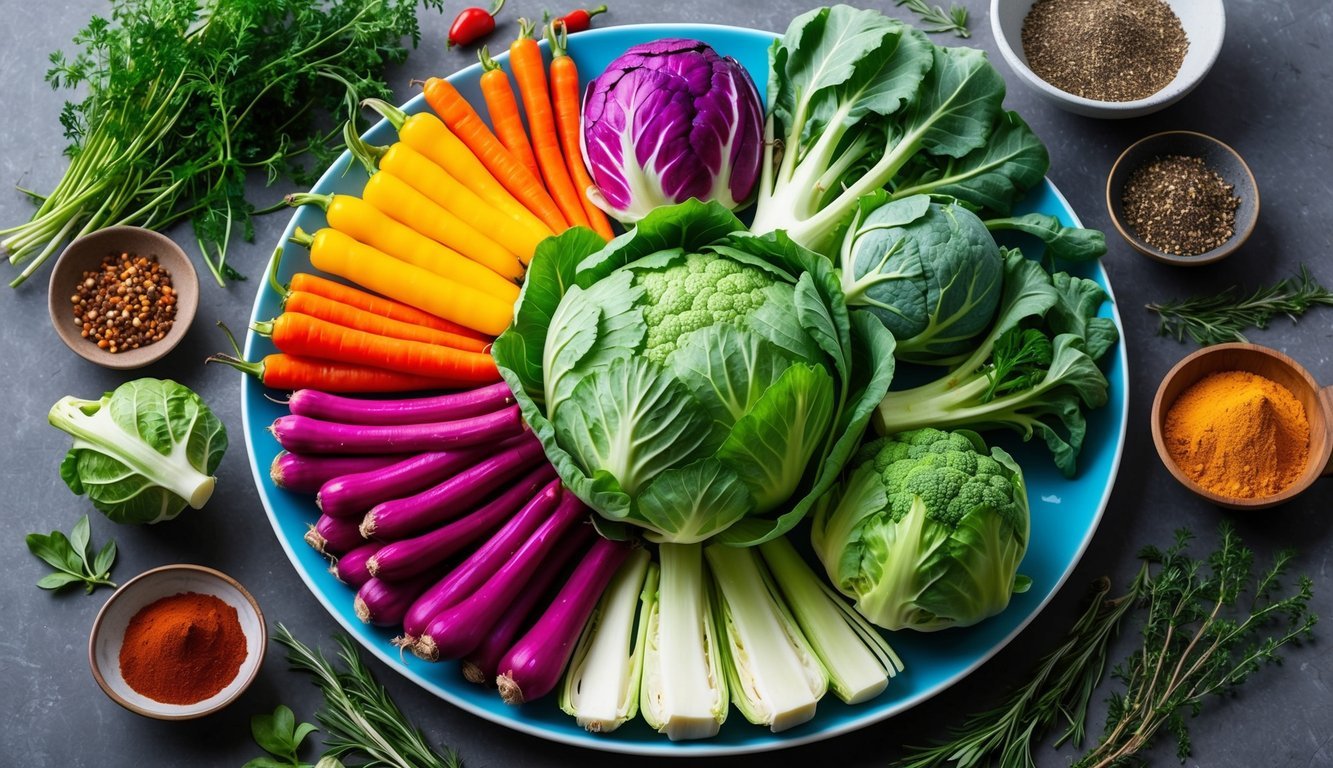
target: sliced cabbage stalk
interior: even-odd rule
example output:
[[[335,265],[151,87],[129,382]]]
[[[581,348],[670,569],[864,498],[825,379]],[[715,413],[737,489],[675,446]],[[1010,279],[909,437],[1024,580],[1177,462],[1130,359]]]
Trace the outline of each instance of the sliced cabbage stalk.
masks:
[[[564,678],[560,702],[561,709],[575,718],[582,727],[593,733],[611,732],[637,714],[647,622],[647,610],[658,588],[658,571],[647,550],[637,549],[622,565],[596,607],[575,648],[570,666]]]
[[[827,690],[829,681],[822,665],[781,598],[777,588],[752,550],[713,543],[705,551],[718,593],[716,621],[721,631],[720,645],[733,703],[751,723],[769,726],[773,732],[783,731],[810,720],[815,714],[817,703]]]
[[[674,741],[712,737],[718,733],[728,711],[727,686],[719,655],[718,639],[703,569],[702,547],[698,544],[662,544],[659,549],[661,562],[660,579],[656,597],[647,607],[647,631],[639,706],[648,724]]]
[[[903,663],[882,635],[850,606],[809,567],[786,538],[778,538],[761,545],[760,550],[798,625],[822,665],[834,694],[847,704],[856,704],[875,697],[884,691],[889,680],[904,669]]]

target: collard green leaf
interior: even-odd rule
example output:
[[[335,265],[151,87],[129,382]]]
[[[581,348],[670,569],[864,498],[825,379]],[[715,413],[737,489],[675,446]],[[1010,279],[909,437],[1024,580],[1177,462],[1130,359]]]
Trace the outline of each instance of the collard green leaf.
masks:
[[[707,413],[698,407],[686,388],[661,366],[641,357],[616,359],[606,368],[589,373],[574,387],[569,398],[554,414],[553,422],[562,444],[590,476],[602,468],[629,494],[635,494],[660,472],[693,460],[695,452],[710,440],[713,431]]]
[[[989,64],[981,51],[968,48],[935,48],[933,52],[934,63],[924,81],[918,97],[904,115],[904,133],[931,154],[953,157],[962,157],[985,144],[995,123],[1005,91],[1003,79]]]
[[[1047,322],[1055,334],[1071,333],[1083,338],[1083,348],[1094,361],[1099,361],[1119,339],[1118,329],[1111,318],[1098,316],[1099,309],[1108,297],[1104,289],[1094,281],[1060,272],[1052,275],[1052,284],[1060,298],[1047,314]]]
[[[1092,261],[1106,254],[1105,236],[1101,231],[1076,227],[1066,227],[1056,217],[1037,213],[1030,213],[1021,216],[986,220],[986,226],[993,231],[1013,230],[1038,238],[1045,246],[1043,261],[1052,265],[1056,259],[1072,262]]]
[[[1017,197],[1025,190],[1033,188],[1042,181],[1049,167],[1049,156],[1046,148],[1016,112],[1008,111],[1000,114],[985,144],[960,158],[921,156],[906,168],[893,185],[895,198],[924,193],[954,197],[976,210],[991,211],[999,215],[1008,215]]]
[[[650,531],[649,539],[663,539],[676,543],[691,543],[703,541],[734,525],[753,508],[754,502],[747,487],[733,471],[716,459],[705,458],[684,466],[667,470],[658,475],[645,489],[638,499],[638,514],[641,521]],[[653,536],[657,531],[666,536]]]
[[[751,410],[738,420],[717,453],[718,457],[744,481],[755,501],[757,513],[767,512],[791,496],[805,475],[806,467],[822,446],[833,415],[836,399],[833,377],[823,368],[803,363],[795,363],[786,369],[774,384],[767,389]]]

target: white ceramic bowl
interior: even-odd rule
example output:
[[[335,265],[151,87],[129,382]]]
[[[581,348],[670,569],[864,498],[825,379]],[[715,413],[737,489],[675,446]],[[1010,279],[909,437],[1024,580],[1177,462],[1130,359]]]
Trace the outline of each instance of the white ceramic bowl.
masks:
[[[1036,0],[991,0],[990,14],[993,33],[1002,56],[1023,82],[1046,100],[1063,109],[1081,115],[1100,118],[1131,118],[1153,113],[1174,104],[1195,88],[1209,72],[1221,50],[1225,34],[1225,13],[1223,0],[1165,0],[1179,19],[1187,37],[1189,47],[1180,69],[1175,78],[1161,90],[1143,99],[1121,102],[1098,101],[1077,96],[1057,88],[1036,75],[1028,67],[1022,44],[1022,28],[1024,20]]]
[[[257,602],[237,581],[218,571],[198,565],[176,564],[149,570],[125,583],[107,600],[94,621],[89,642],[89,659],[95,679],[106,694],[120,705],[138,714],[162,720],[183,720],[197,718],[220,710],[240,695],[256,677],[261,665],[267,643],[266,625]],[[121,674],[119,659],[125,633],[131,619],[140,609],[161,598],[184,592],[191,592],[216,596],[236,610],[246,641],[247,655],[233,680],[218,693],[204,700],[188,705],[165,704],[144,696],[131,688]]]

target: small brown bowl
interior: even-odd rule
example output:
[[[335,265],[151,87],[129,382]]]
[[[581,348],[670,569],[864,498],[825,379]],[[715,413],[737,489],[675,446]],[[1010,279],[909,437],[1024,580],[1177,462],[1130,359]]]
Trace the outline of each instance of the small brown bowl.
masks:
[[[54,330],[67,347],[83,358],[109,369],[126,370],[144,367],[164,357],[183,339],[196,313],[199,295],[198,277],[188,256],[169,238],[157,232],[133,226],[112,226],[75,239],[67,246],[52,270],[48,292],[48,307]],[[154,256],[170,274],[177,301],[173,325],[164,338],[151,344],[113,354],[98,347],[95,342],[81,336],[81,327],[73,317],[70,300],[85,272],[97,270],[104,259],[115,252]]]
[[[1333,453],[1333,387],[1320,387],[1306,369],[1290,357],[1276,350],[1252,344],[1232,343],[1208,347],[1190,354],[1174,366],[1163,379],[1152,404],[1151,417],[1152,437],[1160,458],[1175,479],[1195,494],[1217,505],[1231,509],[1251,510],[1268,508],[1287,502],[1307,489],[1320,477],[1333,474],[1330,458]],[[1209,374],[1235,370],[1251,372],[1269,379],[1287,388],[1304,407],[1310,428],[1308,458],[1304,473],[1285,489],[1271,496],[1244,498],[1223,496],[1203,488],[1181,470],[1167,449],[1164,431],[1167,412],[1182,392]]]
[[[261,667],[267,644],[266,624],[258,604],[250,593],[236,581],[222,572],[199,565],[175,564],[149,570],[126,582],[116,590],[103,606],[94,621],[89,640],[89,662],[96,682],[112,700],[136,714],[160,720],[186,720],[206,716],[222,709],[241,695],[256,678]],[[161,598],[185,592],[214,595],[235,609],[246,641],[247,655],[233,680],[213,696],[192,704],[170,704],[156,701],[135,691],[123,678],[119,661],[121,649],[129,622],[139,610]]]
[[[1198,266],[1213,263],[1227,257],[1243,245],[1255,228],[1260,204],[1258,187],[1252,172],[1238,153],[1225,143],[1204,134],[1188,131],[1169,131],[1148,136],[1131,145],[1117,159],[1108,176],[1106,198],[1109,214],[1116,229],[1135,250],[1159,262],[1180,266]],[[1234,194],[1241,200],[1235,214],[1233,234],[1226,242],[1206,252],[1191,256],[1172,254],[1154,247],[1138,236],[1128,222],[1124,211],[1123,194],[1126,183],[1135,171],[1157,158],[1171,155],[1199,157],[1234,188]]]

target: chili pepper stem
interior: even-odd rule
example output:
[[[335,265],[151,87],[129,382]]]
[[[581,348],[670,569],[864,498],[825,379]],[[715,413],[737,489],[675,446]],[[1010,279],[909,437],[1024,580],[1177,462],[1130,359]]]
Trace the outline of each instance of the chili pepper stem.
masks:
[[[378,169],[378,162],[388,151],[387,147],[371,145],[363,140],[355,130],[353,123],[349,121],[344,123],[343,130],[344,141],[348,150],[356,161],[360,163],[369,175],[373,175]]]
[[[274,321],[270,320],[271,321],[258,321],[252,322],[249,326],[252,331],[264,336],[272,336],[274,329]]]
[[[408,117],[407,113],[395,106],[381,99],[369,98],[361,102],[362,106],[372,109],[388,121],[395,130],[399,130],[406,121]]]
[[[478,58],[483,68],[483,72],[488,72],[500,69],[500,65],[492,58],[486,45],[482,45],[478,51]]]
[[[285,301],[290,292],[288,288],[280,283],[278,276],[279,269],[283,251],[283,247],[280,244],[275,250],[271,258],[266,277],[268,284],[281,299]]]
[[[321,194],[310,192],[304,193],[293,193],[289,194],[284,197],[284,203],[291,207],[298,207],[304,205],[314,205],[318,207],[322,210],[327,210],[333,199],[332,195]]]
[[[290,242],[296,245],[308,248],[312,245],[314,240],[313,236],[306,232],[298,226],[294,233],[289,239]]]

